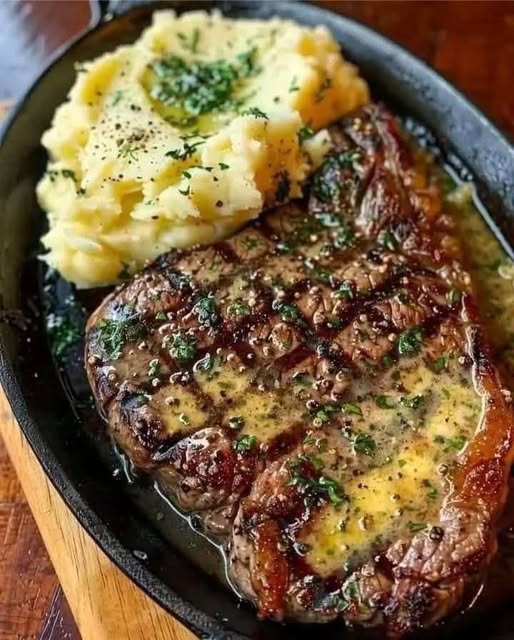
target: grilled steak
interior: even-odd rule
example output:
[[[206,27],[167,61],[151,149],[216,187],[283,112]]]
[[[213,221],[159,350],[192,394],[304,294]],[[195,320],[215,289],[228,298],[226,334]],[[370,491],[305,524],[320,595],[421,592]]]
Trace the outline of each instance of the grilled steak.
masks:
[[[98,403],[114,438],[138,468],[153,473],[184,509],[198,511],[207,530],[227,537],[232,579],[243,595],[255,603],[262,618],[322,622],[342,618],[351,623],[384,626],[392,637],[429,625],[460,605],[466,587],[474,588],[496,547],[495,522],[505,497],[507,473],[512,457],[513,416],[508,392],[503,390],[480,328],[469,277],[463,268],[452,225],[423,160],[409,150],[389,112],[372,104],[332,128],[332,151],[313,178],[305,199],[271,211],[227,241],[195,250],[170,252],[110,295],[88,321],[86,368]]]

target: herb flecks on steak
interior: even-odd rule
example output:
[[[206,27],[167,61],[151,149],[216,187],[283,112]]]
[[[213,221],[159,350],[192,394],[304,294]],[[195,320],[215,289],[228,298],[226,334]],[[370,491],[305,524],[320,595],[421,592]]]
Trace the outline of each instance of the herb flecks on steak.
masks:
[[[228,240],[208,247],[169,253],[110,295],[89,321],[86,357],[90,382],[113,435],[138,468],[152,472],[183,508],[199,512],[207,529],[227,536],[231,576],[242,593],[256,604],[262,617],[302,621],[327,621],[339,618],[368,625],[384,625],[393,637],[433,623],[460,604],[466,582],[472,583],[495,550],[494,521],[503,502],[512,447],[513,416],[480,330],[468,273],[464,271],[453,227],[422,160],[412,156],[389,112],[371,105],[331,128],[333,151],[314,176],[304,201],[287,204],[269,213]],[[122,317],[127,325],[113,326]]]

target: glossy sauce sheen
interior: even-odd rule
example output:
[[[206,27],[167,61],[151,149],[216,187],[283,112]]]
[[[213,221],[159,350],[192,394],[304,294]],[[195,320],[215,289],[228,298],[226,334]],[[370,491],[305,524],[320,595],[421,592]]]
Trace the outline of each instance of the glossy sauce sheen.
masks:
[[[334,418],[331,408],[319,402],[319,394],[306,413],[305,403],[311,398],[309,372],[297,367],[282,393],[273,380],[264,380],[258,390],[248,390],[249,381],[242,352],[238,349],[235,369],[222,357],[217,366],[204,372],[199,359],[193,368],[196,391],[191,392],[188,384],[180,386],[163,382],[172,373],[160,361],[156,377],[154,360],[141,349],[127,360],[136,359],[128,369],[144,373],[137,384],[142,384],[151,407],[160,413],[167,438],[196,431],[210,419],[205,397],[216,403],[229,401],[221,415],[228,427],[238,418],[244,418],[237,426],[237,442],[252,442],[255,437],[265,451],[268,442],[271,448],[287,426],[306,420],[313,423],[303,435],[304,450],[302,455],[336,483],[307,527],[300,528],[294,543],[309,566],[320,576],[328,579],[345,565],[347,571],[398,537],[429,530],[437,515],[443,499],[451,490],[451,475],[440,470],[450,468],[472,438],[482,418],[482,401],[475,389],[470,367],[455,354],[432,352],[425,344],[418,344],[415,350],[408,348],[390,372],[391,362],[380,362],[381,375],[371,379],[358,375],[344,391],[342,432],[330,428]],[[245,274],[215,302],[230,316],[230,307],[239,304],[238,293],[252,285]],[[305,257],[316,257],[326,241],[327,230],[319,227],[307,243]],[[294,347],[288,343],[295,340],[290,331],[278,332],[275,347],[287,356]],[[115,369],[113,379],[125,378],[126,355],[107,364]],[[223,262],[214,270],[210,261],[208,269],[202,272],[200,282],[216,281]],[[443,292],[443,298],[450,296],[450,306],[460,304],[461,297],[450,290]],[[255,239],[240,233],[240,238],[254,251]],[[400,287],[395,295],[404,296],[403,304],[408,304],[409,293]],[[288,275],[281,263],[277,263],[277,274],[287,280]],[[266,272],[273,277],[272,257],[266,264]],[[337,335],[336,326],[329,327],[327,336]],[[472,215],[459,208],[459,215],[472,219]],[[393,343],[396,347],[403,334],[396,333]],[[349,295],[366,295],[357,289]],[[288,362],[288,368],[294,368],[296,363]],[[208,349],[199,354],[205,359]],[[355,321],[365,323],[366,317]],[[414,351],[421,357],[413,359]],[[303,310],[301,301],[296,304]]]

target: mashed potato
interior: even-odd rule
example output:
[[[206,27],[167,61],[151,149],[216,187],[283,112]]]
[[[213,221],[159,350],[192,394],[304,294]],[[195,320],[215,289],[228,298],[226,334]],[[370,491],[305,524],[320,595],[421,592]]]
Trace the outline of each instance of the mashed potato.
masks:
[[[369,99],[366,84],[342,57],[338,46],[325,27],[307,28],[290,21],[227,20],[219,14],[192,12],[177,16],[171,11],[156,12],[153,23],[133,45],[122,47],[78,68],[78,76],[67,101],[57,110],[51,127],[41,139],[51,156],[47,171],[37,187],[39,201],[48,214],[50,230],[43,238],[48,263],[82,288],[111,283],[171,248],[215,241],[258,215],[263,208],[299,195],[304,178],[321,161],[328,146],[327,132],[320,129]]]

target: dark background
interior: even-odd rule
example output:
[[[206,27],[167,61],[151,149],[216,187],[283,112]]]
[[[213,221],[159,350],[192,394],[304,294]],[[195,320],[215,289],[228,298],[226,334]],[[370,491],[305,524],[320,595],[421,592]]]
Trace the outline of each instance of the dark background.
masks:
[[[427,61],[478,104],[507,134],[514,137],[514,2],[490,0],[484,1],[348,1],[341,0],[316,3],[339,13],[355,18],[384,33]],[[61,590],[6,454],[0,442],[0,640],[79,640],[79,635],[73,623]],[[88,26],[95,17],[88,0],[0,0],[0,111],[7,107],[27,89],[38,72],[59,47]]]

